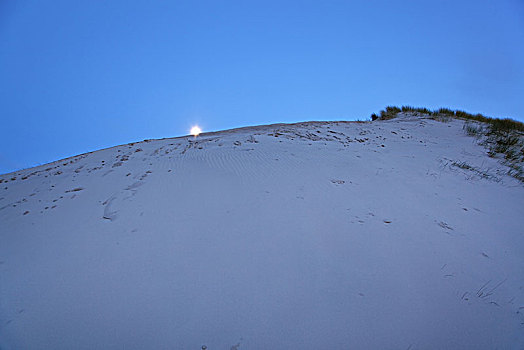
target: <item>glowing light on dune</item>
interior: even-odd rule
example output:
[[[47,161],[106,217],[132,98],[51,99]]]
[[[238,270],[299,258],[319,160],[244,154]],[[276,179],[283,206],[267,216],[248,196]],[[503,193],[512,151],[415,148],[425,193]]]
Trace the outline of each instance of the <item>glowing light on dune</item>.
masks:
[[[195,125],[195,126],[192,127],[190,131],[190,134],[194,136],[195,137],[197,137],[202,131],[200,127]]]

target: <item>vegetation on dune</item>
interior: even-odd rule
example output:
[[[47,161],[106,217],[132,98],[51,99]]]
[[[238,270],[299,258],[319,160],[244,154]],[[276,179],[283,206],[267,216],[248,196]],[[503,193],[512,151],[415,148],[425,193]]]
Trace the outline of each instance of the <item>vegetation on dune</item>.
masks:
[[[488,117],[481,114],[473,114],[460,110],[456,110],[454,111],[448,108],[441,108],[432,111],[426,108],[407,106],[398,107],[394,106],[387,106],[385,109],[380,111],[378,115],[374,113],[370,116],[372,120],[387,120],[396,118],[401,113],[415,115],[434,117],[445,117],[445,116],[454,118],[471,120],[489,124],[493,131],[519,131],[524,132],[524,123],[508,118],[501,119]]]
[[[500,157],[503,163],[509,167],[508,175],[512,176],[520,181],[524,183],[524,123],[508,118],[501,119],[488,117],[481,114],[473,114],[460,110],[452,110],[448,108],[441,108],[432,111],[426,108],[406,106],[399,107],[393,106],[388,106],[377,114],[373,113],[371,116],[371,121],[380,120],[388,120],[396,118],[400,114],[425,117],[448,123],[452,118],[466,120],[463,129],[467,135],[475,137],[479,140],[479,144],[483,145],[488,151],[489,157]]]

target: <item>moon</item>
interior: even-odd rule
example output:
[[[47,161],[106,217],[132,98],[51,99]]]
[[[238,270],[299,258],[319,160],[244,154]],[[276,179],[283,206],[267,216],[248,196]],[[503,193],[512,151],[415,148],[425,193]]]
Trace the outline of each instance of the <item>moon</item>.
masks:
[[[190,134],[196,137],[197,136],[202,132],[201,128],[198,126],[196,125],[192,127],[190,131]]]

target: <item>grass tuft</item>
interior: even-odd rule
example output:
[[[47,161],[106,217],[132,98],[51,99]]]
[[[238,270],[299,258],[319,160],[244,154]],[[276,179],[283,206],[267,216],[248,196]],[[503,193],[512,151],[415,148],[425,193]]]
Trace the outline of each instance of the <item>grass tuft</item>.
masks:
[[[401,111],[401,109],[397,107],[393,106],[387,106],[385,110],[381,110],[380,113],[380,117],[377,119],[383,120],[387,120],[395,118]]]
[[[476,137],[480,136],[483,132],[483,130],[482,126],[476,123],[468,122],[466,122],[463,126],[463,130],[465,131],[467,135],[472,136],[476,136]]]

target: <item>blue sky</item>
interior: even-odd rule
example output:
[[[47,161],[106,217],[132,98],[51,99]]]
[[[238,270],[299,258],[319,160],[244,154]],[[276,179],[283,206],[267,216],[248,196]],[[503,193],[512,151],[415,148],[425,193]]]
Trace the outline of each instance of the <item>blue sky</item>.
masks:
[[[129,142],[188,134],[190,126],[198,122],[206,132],[249,125],[312,120],[345,120],[364,119],[388,105],[409,105],[435,108],[443,106],[498,117],[510,117],[524,122],[524,2],[520,0],[474,1],[190,1],[67,1],[0,0],[0,174],[45,163],[69,156]]]

